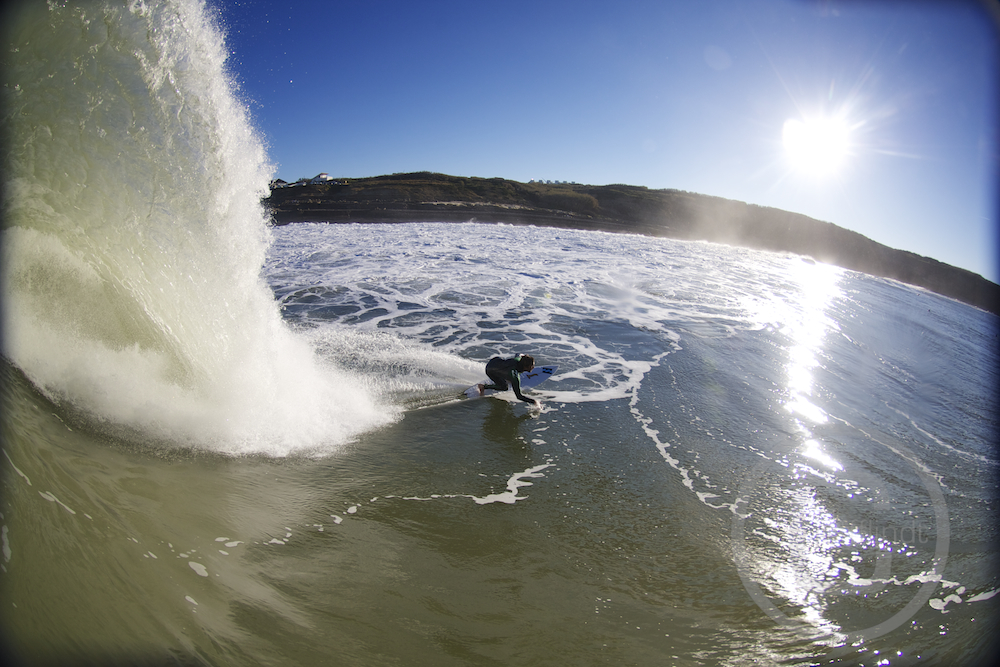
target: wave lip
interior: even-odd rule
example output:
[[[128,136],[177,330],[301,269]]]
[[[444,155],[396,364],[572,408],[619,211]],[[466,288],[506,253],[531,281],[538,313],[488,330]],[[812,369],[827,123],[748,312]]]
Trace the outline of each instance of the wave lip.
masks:
[[[288,453],[326,448],[394,417],[363,387],[351,386],[343,372],[324,364],[282,322],[272,294],[259,275],[271,237],[261,202],[273,170],[225,69],[226,51],[222,33],[198,0],[172,0],[151,4],[65,6],[23,2],[7,31],[13,44],[4,74],[4,133],[3,352],[47,397],[90,423],[115,432],[120,426],[146,437],[230,452]]]

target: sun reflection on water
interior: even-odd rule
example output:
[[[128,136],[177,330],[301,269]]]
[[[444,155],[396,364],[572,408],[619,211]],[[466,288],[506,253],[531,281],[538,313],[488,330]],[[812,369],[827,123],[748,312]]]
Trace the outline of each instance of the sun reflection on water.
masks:
[[[827,314],[831,303],[840,296],[842,269],[806,260],[793,260],[788,267],[788,284],[769,301],[750,304],[761,327],[779,332],[788,342],[781,394],[781,408],[791,415],[797,445],[792,456],[782,464],[790,469],[789,484],[764,502],[770,506],[758,520],[751,538],[771,544],[779,550],[766,557],[755,558],[752,568],[772,592],[798,609],[799,620],[828,636],[840,634],[840,626],[826,618],[827,597],[831,588],[843,583],[839,576],[845,571],[854,578],[852,565],[841,562],[842,548],[857,543],[850,530],[840,526],[811,480],[837,483],[833,475],[844,471],[844,467],[813,432],[814,427],[829,423],[830,417],[819,404],[821,387],[816,384],[816,371],[822,369],[824,344],[828,335],[839,330],[838,323]]]
[[[890,633],[912,617],[931,598],[947,559],[949,530],[946,500],[931,473],[897,439],[887,443],[864,429],[878,429],[878,424],[849,424],[838,410],[844,393],[854,391],[853,383],[838,376],[838,355],[845,354],[837,318],[843,270],[806,260],[789,259],[782,280],[773,281],[771,295],[746,297],[745,311],[769,344],[777,346],[783,365],[774,378],[777,398],[763,415],[773,430],[773,456],[765,456],[741,477],[731,534],[735,562],[746,590],[758,606],[777,623],[811,641],[841,648]],[[900,475],[909,473],[892,468],[897,462],[912,469],[929,495],[930,504],[901,487]]]
[[[800,261],[792,264],[790,273],[799,291],[799,301],[786,320],[783,332],[791,338],[792,343],[788,351],[786,371],[788,399],[784,408],[802,419],[796,421],[814,451],[821,446],[814,440],[808,440],[811,434],[805,423],[820,424],[828,422],[828,414],[814,403],[814,371],[820,364],[819,358],[825,338],[828,332],[839,328],[836,322],[826,314],[828,306],[840,293],[838,285],[842,272],[837,268],[827,265]]]
[[[822,450],[821,445],[815,440],[809,440],[804,444],[803,455],[819,462],[828,468],[837,471],[843,471],[844,467],[837,461],[828,454]]]
[[[810,425],[826,424],[830,417],[817,403],[817,390],[814,386],[815,369],[822,368],[821,362],[824,342],[830,331],[839,331],[839,325],[828,313],[829,305],[841,295],[840,281],[844,271],[840,268],[803,259],[790,261],[787,275],[791,284],[768,302],[747,303],[748,310],[762,328],[767,327],[776,329],[789,339],[790,343],[786,351],[787,361],[785,368],[783,408],[794,415],[796,427],[801,436],[802,454],[835,470],[843,470],[843,466],[824,451],[822,443],[812,435]]]

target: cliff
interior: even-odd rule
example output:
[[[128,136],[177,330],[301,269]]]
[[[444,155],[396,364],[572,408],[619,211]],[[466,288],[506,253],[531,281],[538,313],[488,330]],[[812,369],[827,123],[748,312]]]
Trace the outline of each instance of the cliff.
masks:
[[[651,190],[639,186],[524,183],[497,178],[466,178],[423,172],[356,179],[340,179],[327,184],[305,185],[273,189],[265,202],[276,225],[298,222],[381,222],[460,221],[497,222],[633,233],[691,240],[699,240],[809,256],[822,262],[915,285],[1000,315],[1000,287],[974,273],[909,252],[887,247],[857,233],[795,213],[715,197],[674,190]]]

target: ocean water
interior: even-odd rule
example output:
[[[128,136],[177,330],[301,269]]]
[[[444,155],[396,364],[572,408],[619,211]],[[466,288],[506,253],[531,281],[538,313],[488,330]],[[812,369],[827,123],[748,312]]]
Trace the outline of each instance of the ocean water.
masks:
[[[435,224],[269,226],[258,202],[271,175],[265,151],[227,74],[222,34],[201,2],[50,4],[23,8],[7,23],[4,80],[3,364],[0,627],[6,651],[26,664],[385,665],[592,664],[744,665],[749,664],[986,664],[994,654],[997,628],[997,317],[924,291],[787,255],[635,236],[503,225]],[[561,369],[534,391],[539,409],[501,397],[460,401],[491,356],[519,352]]]

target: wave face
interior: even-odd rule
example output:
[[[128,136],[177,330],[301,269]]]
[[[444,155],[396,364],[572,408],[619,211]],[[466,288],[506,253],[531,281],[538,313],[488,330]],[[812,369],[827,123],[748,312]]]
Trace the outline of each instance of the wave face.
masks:
[[[260,202],[272,173],[263,147],[225,69],[224,37],[201,1],[173,0],[157,3],[24,3],[6,29],[13,45],[4,68],[4,108],[3,352],[45,396],[79,417],[119,435],[198,446],[231,453],[258,452],[273,454],[329,449],[359,432],[394,418],[341,370],[317,362],[309,345],[290,334],[259,274],[269,243],[269,231]]]

